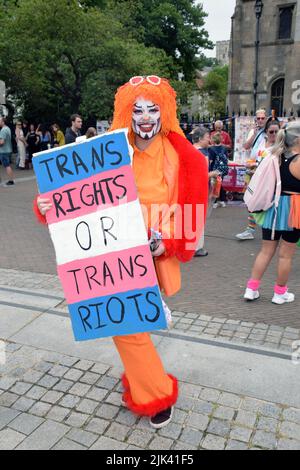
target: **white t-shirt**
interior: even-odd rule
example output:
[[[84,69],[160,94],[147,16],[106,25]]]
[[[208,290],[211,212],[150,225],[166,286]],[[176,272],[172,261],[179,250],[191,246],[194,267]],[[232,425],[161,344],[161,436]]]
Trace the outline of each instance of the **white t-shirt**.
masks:
[[[258,131],[262,133],[259,136],[256,140],[255,144],[252,148],[250,153],[250,157],[252,160],[256,160],[259,156],[259,154],[265,150],[266,140],[266,135],[264,131]],[[249,132],[247,140],[248,140],[254,136],[255,130],[253,129],[252,128],[250,132]]]

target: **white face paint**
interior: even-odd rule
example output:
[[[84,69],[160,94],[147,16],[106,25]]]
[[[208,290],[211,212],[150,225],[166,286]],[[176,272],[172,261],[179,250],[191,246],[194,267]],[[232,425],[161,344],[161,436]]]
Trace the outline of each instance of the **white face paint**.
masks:
[[[134,105],[133,109],[132,118],[132,126],[135,134],[139,136],[143,139],[148,140],[152,138],[161,131],[161,118],[160,107],[151,101],[146,100],[142,98],[139,98]]]

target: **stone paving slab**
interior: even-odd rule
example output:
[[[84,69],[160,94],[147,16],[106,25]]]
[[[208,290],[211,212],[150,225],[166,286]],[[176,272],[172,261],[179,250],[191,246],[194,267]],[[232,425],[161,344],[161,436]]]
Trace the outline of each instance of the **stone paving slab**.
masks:
[[[240,320],[235,320],[225,317],[217,317],[194,312],[193,313],[173,310],[172,315],[172,324],[169,330],[175,334],[183,334],[201,339],[215,339],[236,344],[243,344],[255,347],[263,347],[272,350],[282,351],[291,354],[297,347],[297,342],[300,341],[300,328],[295,328],[287,326],[270,325],[262,321],[258,323]],[[36,273],[25,273],[26,283],[23,279],[18,285],[19,275],[21,274],[16,271],[2,270],[2,278],[0,284],[0,308],[1,306],[1,298],[8,301],[13,300],[19,305],[23,304],[29,306],[27,308],[39,306],[41,310],[48,308],[55,311],[59,314],[64,313],[67,317],[68,313],[67,303],[63,300],[63,293],[58,289],[55,291],[44,290],[47,286],[49,276],[47,275]],[[53,286],[59,283],[57,276],[50,276]],[[31,284],[33,279],[38,287],[34,293]]]
[[[0,306],[1,310],[0,321],[0,333],[2,339],[7,339],[19,331],[27,324],[29,324],[42,313],[29,310],[17,310],[13,307],[7,306]]]
[[[13,164],[14,177],[15,183],[19,185],[20,184],[29,181],[34,181],[36,180],[33,169],[27,170],[26,171],[20,170],[15,170]],[[5,184],[8,178],[5,170],[1,164],[0,166],[0,185],[6,189],[10,190],[10,188],[5,188]]]
[[[247,395],[269,401],[284,403],[291,406],[300,407],[300,401],[299,390],[300,386],[299,361],[297,365],[292,362],[291,357],[284,359],[246,350],[241,350],[238,346],[231,349],[221,346],[189,341],[182,339],[175,340],[171,337],[165,337],[159,345],[158,349],[166,368],[186,382],[201,385],[215,389],[220,388],[224,391]]]
[[[171,331],[197,337],[204,339],[215,339],[224,340],[232,343],[263,347],[268,349],[292,353],[296,347],[298,341],[300,346],[300,328],[281,327],[264,323],[245,322],[241,320],[232,320],[225,317],[221,318],[193,313],[189,313],[174,311],[172,313],[173,322]]]
[[[296,293],[296,303],[279,307],[271,303],[272,287],[276,278],[276,259],[271,265],[264,278],[261,290],[261,300],[253,304],[247,304],[241,301],[246,282],[249,276],[254,258],[260,247],[261,233],[257,230],[256,239],[252,241],[238,242],[235,238],[235,234],[243,230],[247,221],[247,210],[241,206],[229,206],[224,209],[214,210],[208,220],[206,230],[206,246],[210,255],[206,258],[196,258],[190,263],[182,264],[182,291],[169,301],[172,310],[188,313],[193,312],[215,317],[224,317],[228,319],[288,327],[300,328],[299,304],[300,286],[298,281],[300,276],[299,249],[296,255],[289,285],[291,291]],[[7,274],[10,278],[11,285],[37,290],[43,285],[44,290],[61,293],[61,289],[56,281],[56,267],[53,246],[47,229],[36,222],[32,212],[32,201],[37,191],[35,181],[25,181],[12,188],[0,188],[0,220],[5,220],[5,225],[1,224],[0,239],[0,279],[2,279],[3,269],[8,268]],[[44,275],[42,282],[32,274],[38,272]]]
[[[203,384],[212,387],[222,386],[223,390],[247,393],[269,400],[276,400],[280,398],[282,402],[295,406],[300,406],[300,399],[297,390],[300,386],[300,375],[295,373],[297,365],[293,365],[291,354],[285,353],[281,360],[276,353],[269,350],[240,346],[236,343],[215,342],[211,340],[207,342],[195,337],[154,334],[153,339],[160,352],[165,359],[166,368],[175,372],[187,382]],[[48,380],[54,387],[60,379],[66,381],[57,393],[63,393],[67,391],[72,401],[88,392],[90,400],[100,399],[92,389],[96,382],[102,390],[110,385],[102,384],[89,369],[91,361],[101,361],[109,366],[113,360],[117,374],[121,374],[121,366],[118,355],[110,338],[86,342],[74,342],[70,320],[66,317],[61,317],[54,314],[45,313],[24,326],[16,335],[10,337],[11,341],[27,345],[22,347],[21,351],[16,351],[12,358],[8,358],[7,365],[11,371],[22,370],[28,359],[24,355],[24,351],[35,351],[36,355],[41,348],[46,348],[55,354],[72,355],[83,359],[77,367],[73,365],[63,378],[68,366],[52,368],[45,364],[47,374],[46,385]],[[27,402],[41,395],[41,400],[51,403],[56,403],[55,397],[43,393],[43,381],[39,388],[33,389],[26,398],[25,405],[22,401],[20,405],[22,411]],[[67,382],[81,379],[83,377],[84,384],[72,386]],[[7,400],[14,400],[15,394],[7,396]],[[189,368],[183,367],[183,359],[189,364]],[[273,387],[274,381],[278,381],[278,387]],[[115,404],[113,396],[110,403]],[[210,373],[213,367],[216,373]],[[289,387],[284,386],[289,382]]]
[[[0,220],[6,220],[0,232],[0,323],[1,339],[9,339],[6,350],[7,360],[5,367],[0,366],[0,449],[30,448],[57,449],[239,449],[300,449],[300,405],[298,399],[298,369],[288,360],[279,359],[275,354],[281,353],[289,357],[300,336],[299,299],[300,251],[297,251],[289,288],[296,293],[296,303],[279,307],[270,303],[276,268],[274,261],[265,277],[259,302],[249,304],[242,301],[243,289],[260,242],[260,235],[252,242],[239,243],[234,238],[235,234],[243,229],[247,218],[246,210],[241,207],[231,207],[213,212],[206,229],[206,246],[210,252],[207,258],[194,260],[183,267],[183,290],[168,302],[173,312],[172,337],[152,336],[168,367],[176,369],[176,363],[189,364],[189,370],[179,371],[180,395],[171,425],[159,432],[150,428],[147,419],[135,417],[120,405],[121,391],[119,359],[109,340],[95,341],[85,345],[75,345],[68,318],[42,313],[46,300],[34,299],[37,311],[28,310],[29,293],[58,297],[48,302],[57,313],[66,312],[62,291],[57,278],[53,247],[47,230],[36,222],[32,214],[32,199],[36,192],[36,183],[32,180],[20,179],[15,188],[0,187]],[[20,292],[11,294],[10,301],[22,294],[25,310],[6,305],[8,298],[5,288]],[[275,357],[256,356],[260,349],[273,353]],[[233,345],[233,351],[217,346],[213,341]],[[256,349],[257,353],[249,355],[238,346]],[[177,336],[187,337],[180,340],[180,357],[177,358],[179,342]]]
[[[14,269],[8,269],[0,268],[0,289],[3,288],[20,289],[23,291],[33,293],[41,293],[47,295],[56,295],[63,299],[63,291],[57,275],[40,273],[27,271],[23,271]]]
[[[38,296],[27,293],[18,292],[6,289],[5,291],[0,289],[0,303],[10,303],[22,305],[29,305],[33,307],[38,307],[42,310],[46,310],[55,307],[59,302],[57,298],[53,298],[44,296]]]
[[[157,431],[150,427],[147,420],[133,415],[121,405],[120,380],[116,378],[115,369],[100,362],[84,361],[79,357],[64,355],[9,342],[8,346],[8,359],[25,354],[28,361],[26,366],[15,377],[11,377],[11,369],[3,370],[0,382],[0,439],[0,449],[38,450],[36,449],[71,450],[104,449],[113,450],[147,449],[156,450],[195,450],[199,449],[218,450],[285,449],[300,450],[300,407],[292,407],[264,400],[255,399],[243,394],[229,393],[219,388],[212,388],[184,381],[179,382],[180,395],[171,424],[165,428]],[[63,372],[62,378],[77,366],[85,368],[87,374],[98,369],[102,386],[106,385],[106,394],[98,400],[87,399],[88,390],[95,386],[91,384],[72,402],[65,399],[72,396],[68,391],[55,396],[54,384],[46,380],[48,393],[53,393],[53,399],[47,403],[42,401],[43,397],[33,399],[26,411],[18,411],[5,400],[5,394],[16,395],[24,399],[37,385],[35,378],[40,381],[47,377],[51,370]],[[86,386],[83,375],[72,379],[73,387]],[[84,407],[84,413],[78,413],[78,407]],[[48,372],[44,367],[46,363],[50,365]],[[93,407],[85,406],[93,401]],[[116,395],[116,400],[109,397]]]
[[[27,325],[15,335],[13,337],[15,342],[38,348],[46,348],[49,350],[64,354],[68,353],[86,360],[100,360],[104,363],[110,364],[112,359],[118,364],[118,357],[111,338],[106,338],[85,342],[75,342],[69,318],[57,316],[58,315],[44,313],[33,322]],[[153,339],[156,346],[162,341],[161,337],[155,336]],[[0,304],[0,319],[1,317],[1,306]]]

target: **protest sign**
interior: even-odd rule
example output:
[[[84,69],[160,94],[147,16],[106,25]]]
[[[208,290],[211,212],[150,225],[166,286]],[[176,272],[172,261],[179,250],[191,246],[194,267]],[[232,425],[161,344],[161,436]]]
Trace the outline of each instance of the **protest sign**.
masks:
[[[234,156],[234,161],[239,164],[246,164],[246,162],[250,156],[250,151],[244,149],[244,145],[247,140],[250,131],[254,125],[254,117],[250,116],[240,116],[236,118],[235,125],[235,133]]]
[[[131,149],[128,143],[126,130],[121,130],[95,137],[80,143],[75,143],[36,154],[32,160],[41,196],[51,199],[52,207],[46,216],[55,250],[58,272],[69,308],[75,339],[81,341],[103,337],[132,334],[166,328],[166,321],[141,208],[138,198],[131,166]]]
[[[240,116],[236,118],[235,125],[235,134],[234,157],[234,162],[241,164],[245,164],[250,157],[251,151],[244,149],[244,145],[248,138],[251,129],[253,129],[255,121],[255,116]],[[288,117],[276,117],[280,122],[282,129],[288,122]]]

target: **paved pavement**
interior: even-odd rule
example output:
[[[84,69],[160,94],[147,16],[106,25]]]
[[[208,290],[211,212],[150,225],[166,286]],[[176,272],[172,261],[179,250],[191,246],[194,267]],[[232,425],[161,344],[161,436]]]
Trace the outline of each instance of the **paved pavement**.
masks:
[[[246,213],[240,206],[215,211],[209,221],[207,231],[207,247],[210,253],[207,258],[195,260],[184,268],[184,291],[170,302],[173,309],[173,327],[168,331],[157,332],[153,338],[168,371],[180,379],[180,396],[172,423],[161,431],[152,431],[146,419],[135,417],[120,405],[121,395],[120,375],[123,369],[110,339],[79,343],[74,342],[63,294],[57,280],[52,244],[44,227],[37,225],[31,213],[31,202],[36,189],[35,180],[21,181],[12,188],[0,187],[0,350],[0,387],[0,449],[175,449],[300,449],[300,378],[297,351],[300,345],[300,324],[298,303],[281,308],[270,304],[270,298],[274,267],[269,272],[262,292],[263,298],[259,303],[249,305],[241,301],[243,285],[260,241],[237,243],[232,236],[242,227]],[[291,285],[299,297],[299,254],[297,254]],[[6,353],[6,362],[1,354],[1,339]]]
[[[9,187],[0,186],[0,221],[1,225],[0,236],[0,267],[4,267],[17,270],[47,273],[56,273],[55,257],[51,240],[48,231],[42,226],[36,223],[32,210],[32,203],[34,196],[37,192],[36,180],[31,177],[29,181],[16,180],[15,186]]]
[[[225,317],[230,319],[288,327],[300,328],[299,304],[300,300],[300,248],[295,258],[293,271],[291,275],[290,288],[298,296],[297,303],[278,307],[271,303],[272,287],[276,278],[276,267],[274,262],[265,276],[261,291],[262,297],[259,302],[248,304],[240,300],[256,254],[260,245],[260,232],[255,241],[239,242],[233,236],[244,228],[247,217],[245,207],[236,206],[214,210],[208,222],[206,233],[206,246],[209,251],[209,257],[195,259],[190,263],[182,267],[183,277],[183,287],[180,293],[168,301],[172,309],[189,313],[203,314],[214,317]],[[33,198],[36,193],[36,182],[32,180],[20,183],[10,188],[0,187],[0,220],[1,224],[0,237],[0,268],[7,268],[15,270],[49,274],[57,274],[53,247],[47,230],[35,221],[31,208]]]
[[[18,181],[18,182],[23,181],[25,181],[30,178],[34,178],[34,174],[33,169],[27,170],[22,170],[18,169],[16,170],[13,163],[12,167],[14,174],[14,179]],[[5,185],[5,184],[8,179],[7,174],[3,166],[1,164],[0,167],[0,183],[1,185]]]
[[[299,366],[293,364],[289,356],[281,357],[262,349],[259,353],[251,348],[240,348],[235,344],[230,350],[223,344],[208,344],[192,338],[181,337],[163,332],[153,338],[167,369],[180,378],[180,395],[172,423],[163,430],[155,431],[150,428],[147,419],[134,416],[125,408],[121,406],[121,365],[110,338],[86,343],[74,343],[69,319],[51,309],[60,300],[46,295],[37,299],[35,310],[24,303],[21,307],[0,304],[0,328],[6,351],[6,363],[0,367],[0,449],[79,449],[137,450],[144,449],[158,450],[235,449],[300,449],[300,400],[298,391],[300,384]]]

